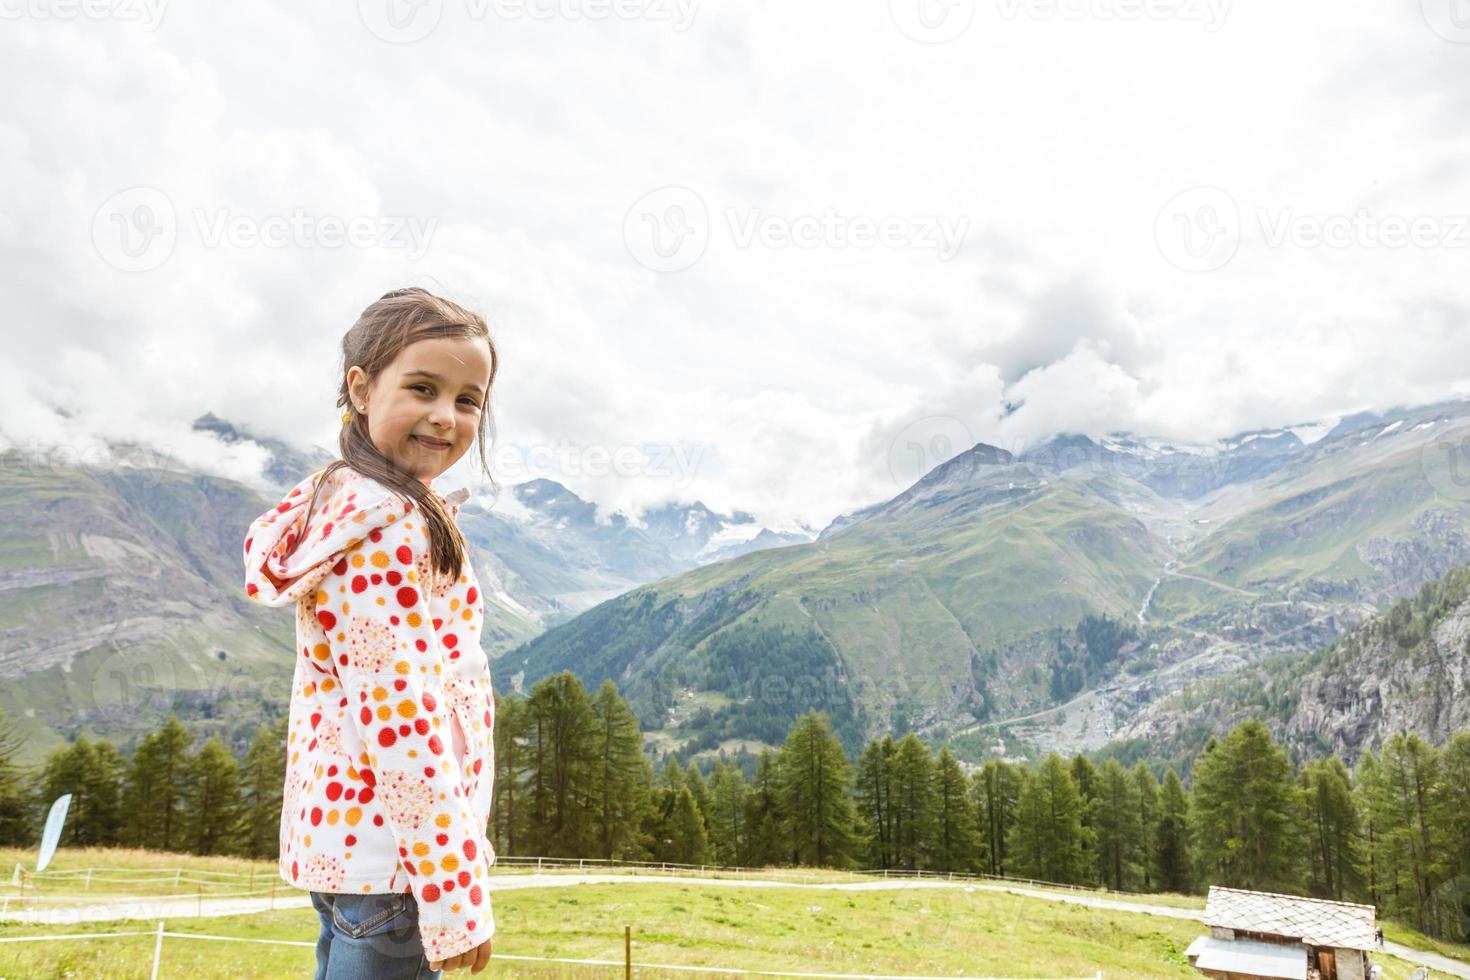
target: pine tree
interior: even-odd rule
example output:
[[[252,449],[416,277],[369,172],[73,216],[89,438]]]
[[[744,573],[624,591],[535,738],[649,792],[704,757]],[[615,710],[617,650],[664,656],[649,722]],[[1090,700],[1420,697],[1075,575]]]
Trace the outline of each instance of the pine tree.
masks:
[[[185,847],[183,800],[189,773],[190,756],[189,749],[194,739],[176,716],[171,716],[162,728],[143,738],[135,751],[125,779],[124,799],[127,816],[124,838],[134,846],[162,850],[181,850]]]
[[[237,853],[241,843],[242,798],[238,763],[232,753],[216,735],[206,740],[191,761],[186,797],[188,810],[187,838],[192,852],[200,855]]]
[[[1027,877],[1059,883],[1083,883],[1091,876],[1088,866],[1088,832],[1082,822],[1084,802],[1067,763],[1054,752],[1045,757],[1038,771],[1023,770],[1008,850],[1017,872]]]
[[[1008,873],[1008,858],[1007,843],[1013,823],[1019,790],[1019,778],[1015,769],[1002,760],[991,760],[986,762],[975,778],[974,791],[981,842],[982,867],[985,873],[1002,877]]]
[[[1183,893],[1191,891],[1193,862],[1190,844],[1190,830],[1192,823],[1188,796],[1176,772],[1171,766],[1166,772],[1160,793],[1159,816],[1152,857],[1156,886],[1161,891]]]
[[[596,769],[592,789],[592,820],[598,842],[598,855],[604,859],[636,860],[648,856],[652,841],[640,830],[650,804],[653,776],[652,765],[642,749],[642,734],[637,719],[611,680],[604,680],[593,700],[592,706],[596,721],[595,738]]]
[[[786,820],[786,835],[792,847],[792,863],[829,867],[847,867],[856,857],[859,843],[856,814],[849,793],[851,767],[840,743],[832,733],[830,722],[825,712],[809,711],[794,723],[778,756],[777,777],[778,795]]]
[[[528,759],[530,766],[530,843],[536,854],[563,857],[595,853],[597,833],[589,814],[588,800],[592,797],[596,757],[596,717],[584,688],[573,673],[565,671],[542,680],[533,687],[528,702]]]
[[[895,866],[894,789],[892,774],[892,761],[897,749],[890,734],[881,741],[874,740],[867,743],[860,758],[855,779],[855,799],[857,808],[869,830],[864,862],[867,867],[887,869]]]
[[[55,799],[68,792],[72,795],[60,843],[65,846],[104,846],[118,843],[121,768],[124,762],[108,740],[92,741],[82,734],[72,744],[55,749],[47,757],[39,777],[39,805],[44,815]]]
[[[33,831],[32,806],[25,787],[32,773],[16,761],[25,740],[17,723],[0,711],[0,846],[31,846]]]
[[[1153,865],[1159,821],[1159,783],[1152,770],[1146,762],[1140,760],[1133,769],[1132,773],[1138,804],[1139,843],[1137,857],[1141,891],[1148,892],[1154,891]]]
[[[1094,819],[1098,878],[1112,889],[1120,891],[1133,884],[1136,876],[1142,833],[1138,793],[1134,780],[1116,759],[1108,759],[1098,772]]]
[[[671,860],[678,863],[698,865],[711,863],[711,853],[703,818],[689,788],[685,786],[680,788],[675,800],[670,826],[673,845]]]
[[[784,812],[782,808],[778,780],[778,755],[770,747],[763,747],[757,757],[755,773],[749,788],[745,823],[748,830],[749,863],[753,866],[777,865],[787,863],[791,850],[786,840]]]
[[[1079,753],[1072,758],[1070,769],[1082,802],[1081,818],[1086,840],[1085,848],[1087,852],[1087,866],[1090,870],[1098,866],[1098,858],[1093,849],[1098,841],[1095,826],[1099,792],[1099,775],[1097,770],[1087,758]]]
[[[1351,778],[1342,762],[1334,756],[1314,761],[1302,773],[1303,805],[1302,812],[1306,823],[1308,890],[1312,895],[1342,901],[1359,894],[1362,879],[1356,867],[1355,854],[1358,848],[1359,819],[1351,788]]]
[[[1393,734],[1378,756],[1376,777],[1369,791],[1369,806],[1374,814],[1375,829],[1381,845],[1394,854],[1394,867],[1380,869],[1393,876],[1382,879],[1394,890],[1386,903],[1390,911],[1410,917],[1420,931],[1433,936],[1441,935],[1436,892],[1444,879],[1445,859],[1442,819],[1436,805],[1439,782],[1439,755],[1416,735]]]
[[[744,866],[748,859],[749,846],[746,822],[747,802],[747,789],[744,777],[738,768],[717,760],[710,784],[712,841],[716,861],[725,866]]]
[[[687,763],[684,776],[684,785],[690,790],[702,819],[705,821],[706,833],[710,830],[709,814],[710,810],[710,795],[707,782],[692,757]]]
[[[272,724],[261,723],[247,751],[241,774],[242,814],[242,854],[255,859],[274,859],[279,856],[281,823],[286,763],[286,746],[289,718],[284,715]]]
[[[1281,891],[1294,886],[1298,862],[1294,838],[1297,799],[1286,752],[1274,744],[1263,722],[1253,719],[1240,724],[1220,742],[1210,741],[1195,765],[1194,812],[1201,876],[1209,883],[1256,890]]]
[[[967,791],[968,781],[961,766],[946,748],[942,748],[938,757],[933,796],[934,824],[933,856],[936,870],[969,873],[977,868],[978,837],[974,811]]]
[[[529,708],[525,699],[510,692],[503,696],[497,692],[492,734],[494,746],[494,783],[490,825],[491,843],[497,854],[517,855],[531,852],[527,846],[530,811],[527,775],[530,768],[526,746],[528,742]]]
[[[1444,816],[1443,825],[1446,858],[1445,875],[1448,881],[1470,882],[1470,732],[1460,731],[1453,736],[1441,752],[1439,806]],[[1461,897],[1461,907],[1450,911],[1457,915],[1461,927],[1452,938],[1461,941],[1470,937],[1470,905]]]
[[[895,866],[901,868],[915,870],[933,869],[931,855],[936,830],[934,806],[934,762],[927,747],[914,733],[908,732],[897,744],[892,766]]]

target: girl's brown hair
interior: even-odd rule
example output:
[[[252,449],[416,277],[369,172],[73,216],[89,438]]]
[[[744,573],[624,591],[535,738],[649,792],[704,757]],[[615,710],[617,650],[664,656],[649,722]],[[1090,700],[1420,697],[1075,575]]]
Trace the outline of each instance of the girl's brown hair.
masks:
[[[496,485],[486,459],[486,433],[495,434],[489,402],[498,368],[498,354],[483,317],[417,286],[390,291],[364,309],[342,340],[342,372],[337,407],[347,409],[351,402],[346,372],[354,365],[361,366],[370,385],[404,348],[416,341],[434,338],[483,338],[490,347],[491,370],[479,422],[478,445],[481,467],[494,493]],[[352,411],[339,436],[340,459],[324,467],[306,512],[307,523],[322,486],[336,469],[347,466],[414,501],[429,532],[432,568],[444,575],[459,577],[468,549],[461,532],[436,494],[425,483],[384,456],[370,439],[366,415]]]

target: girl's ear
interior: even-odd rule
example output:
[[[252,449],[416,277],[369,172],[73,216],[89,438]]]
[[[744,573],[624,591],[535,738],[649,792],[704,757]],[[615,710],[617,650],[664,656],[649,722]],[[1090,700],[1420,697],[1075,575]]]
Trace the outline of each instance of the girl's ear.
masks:
[[[349,368],[346,376],[348,392],[354,406],[363,403],[369,386],[366,382],[366,375],[362,368],[356,364]]]

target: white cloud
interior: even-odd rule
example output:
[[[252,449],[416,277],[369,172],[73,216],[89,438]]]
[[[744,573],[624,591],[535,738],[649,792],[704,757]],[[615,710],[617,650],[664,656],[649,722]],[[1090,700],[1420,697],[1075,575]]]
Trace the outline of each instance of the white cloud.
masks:
[[[368,30],[354,5],[167,3],[157,29],[22,4],[0,32],[0,81],[28,95],[0,106],[0,258],[9,270],[7,371],[0,440],[85,446],[126,434],[225,475],[259,463],[187,429],[206,410],[268,436],[334,448],[338,340],[366,303],[399,284],[434,287],[486,314],[503,355],[496,406],[502,450],[565,446],[580,465],[623,447],[680,446],[694,478],[520,472],[560,479],[607,510],[633,511],[671,496],[754,513],[766,523],[814,523],[902,489],[910,465],[965,436],[1012,448],[1055,431],[1131,430],[1193,440],[1466,392],[1469,237],[1462,248],[1269,246],[1266,228],[1285,213],[1319,222],[1365,209],[1379,218],[1466,214],[1466,61],[1423,22],[1416,5],[1336,4],[1329,20],[1309,6],[1221,4],[1218,30],[1182,18],[1120,21],[1109,4],[1058,4],[1094,15],[1067,19],[1027,2],[979,4],[970,28],[944,45],[912,41],[882,4],[736,2],[696,6],[687,31],[660,20],[478,16],[486,4],[444,0],[439,26],[416,44],[387,44]],[[1161,207],[1196,185],[1222,188],[1240,213],[1238,249],[1222,269],[1200,274],[1171,266],[1154,238]],[[633,202],[666,185],[692,189],[709,216],[703,256],[683,272],[654,272],[635,262],[622,231]],[[115,244],[93,244],[99,207],[132,187],[150,188],[173,211],[177,243],[156,267],[122,272]],[[422,256],[389,240],[372,247],[205,241],[222,220],[259,231],[291,217],[419,222]],[[945,262],[932,249],[853,245],[853,222],[898,217],[917,242],[928,218],[964,219],[962,248]],[[843,222],[819,247],[740,245],[734,223],[756,216],[801,229],[832,213]]]

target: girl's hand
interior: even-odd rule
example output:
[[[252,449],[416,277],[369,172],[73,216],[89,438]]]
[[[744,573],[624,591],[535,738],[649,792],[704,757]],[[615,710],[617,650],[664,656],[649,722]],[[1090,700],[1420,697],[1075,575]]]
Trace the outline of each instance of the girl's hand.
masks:
[[[477,947],[459,954],[444,961],[430,961],[430,967],[435,970],[442,969],[446,972],[469,967],[472,974],[478,974],[489,964],[492,954],[493,936]]]

